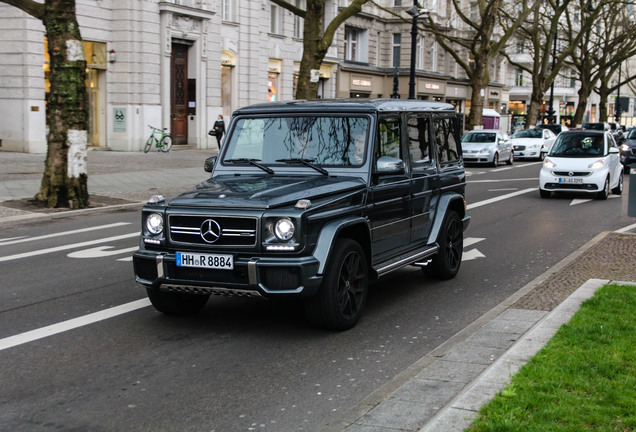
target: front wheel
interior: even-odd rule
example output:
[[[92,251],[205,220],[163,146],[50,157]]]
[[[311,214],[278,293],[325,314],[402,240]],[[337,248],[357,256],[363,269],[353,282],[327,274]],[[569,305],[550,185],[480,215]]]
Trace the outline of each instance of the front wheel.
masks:
[[[497,167],[499,163],[499,157],[498,153],[495,153],[493,156],[492,166],[495,167]]]
[[[145,153],[149,152],[154,142],[155,141],[154,136],[151,135],[147,140],[145,144],[144,151]]]
[[[540,195],[540,197],[545,199],[550,198],[551,194],[551,191],[546,190],[542,189],[539,189]]]
[[[354,327],[361,315],[366,302],[368,287],[368,275],[366,258],[364,252],[359,244],[353,240],[346,238],[342,238],[337,241],[333,249],[333,253],[326,266],[322,285],[318,294],[306,300],[305,307],[305,313],[310,323],[317,327],[333,330],[346,330]]]
[[[622,169],[620,172],[618,181],[619,181],[618,185],[614,188],[612,189],[612,193],[616,195],[622,195],[623,189],[623,176]]]
[[[597,193],[596,198],[600,200],[605,200],[608,198],[610,189],[609,188],[609,175],[606,179],[602,190]]]
[[[169,152],[171,148],[172,144],[172,140],[170,135],[166,134],[167,135],[164,135],[160,142],[160,147],[163,152]]]
[[[160,291],[159,289],[147,288],[147,294],[153,306],[159,311],[168,315],[192,315],[200,311],[205,305],[211,295],[192,294]]]
[[[447,214],[438,237],[439,247],[438,253],[433,257],[431,262],[422,269],[428,276],[440,279],[451,279],[456,275],[460,267],[463,251],[463,227],[462,222],[457,212],[451,210]]]

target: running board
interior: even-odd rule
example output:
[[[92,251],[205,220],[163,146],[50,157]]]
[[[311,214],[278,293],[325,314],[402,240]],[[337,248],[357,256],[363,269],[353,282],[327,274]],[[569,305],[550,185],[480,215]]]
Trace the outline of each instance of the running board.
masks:
[[[411,264],[422,266],[426,264],[423,262],[417,262],[423,260],[435,255],[439,249],[436,245],[415,253],[409,253],[398,256],[392,259],[378,264],[374,269],[379,277],[390,272]]]

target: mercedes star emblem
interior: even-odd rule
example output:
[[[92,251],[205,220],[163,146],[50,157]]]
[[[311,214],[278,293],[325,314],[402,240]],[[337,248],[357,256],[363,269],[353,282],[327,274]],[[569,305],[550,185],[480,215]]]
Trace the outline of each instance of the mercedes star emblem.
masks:
[[[200,234],[203,240],[208,243],[213,243],[217,241],[221,236],[221,228],[219,224],[215,220],[211,219],[206,219],[202,224],[200,228]]]

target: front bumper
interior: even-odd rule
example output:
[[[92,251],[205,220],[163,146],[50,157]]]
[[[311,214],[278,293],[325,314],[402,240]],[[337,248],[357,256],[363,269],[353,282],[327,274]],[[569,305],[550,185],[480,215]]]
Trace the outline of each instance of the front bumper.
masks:
[[[555,174],[553,171],[543,168],[540,172],[540,189],[551,191],[576,192],[586,192],[593,193],[601,191],[605,185],[605,181],[609,172],[605,169],[603,170],[593,171],[586,175],[582,176],[568,176]],[[573,181],[578,181],[578,183],[568,183]]]
[[[251,257],[235,257],[233,270],[218,270],[176,266],[175,253],[140,250],[133,254],[133,265],[137,282],[149,288],[176,291],[236,295],[257,295],[265,297],[308,296],[315,294],[318,290],[322,281],[322,275],[318,275],[319,261],[312,256],[295,258]]]

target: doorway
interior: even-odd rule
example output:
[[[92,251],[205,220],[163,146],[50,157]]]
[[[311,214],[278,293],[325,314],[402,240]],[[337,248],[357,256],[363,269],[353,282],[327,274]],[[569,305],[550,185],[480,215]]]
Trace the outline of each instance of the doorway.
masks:
[[[171,67],[171,117],[170,131],[174,145],[183,145],[188,144],[188,72],[187,68],[188,62],[188,50],[191,45],[173,42],[172,46]]]

